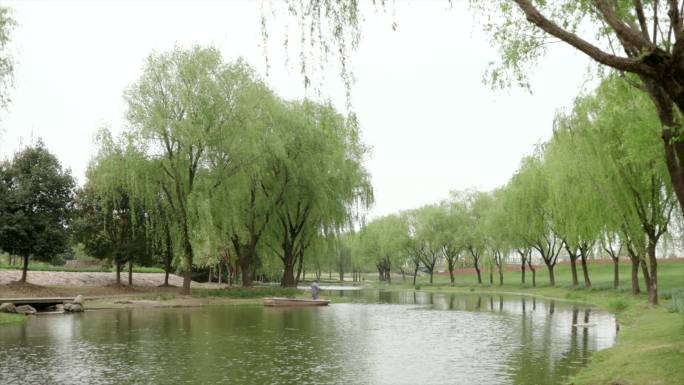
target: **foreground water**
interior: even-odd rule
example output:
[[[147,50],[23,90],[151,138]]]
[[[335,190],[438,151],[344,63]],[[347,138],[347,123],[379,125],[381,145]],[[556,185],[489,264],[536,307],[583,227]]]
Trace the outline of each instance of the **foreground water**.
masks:
[[[256,306],[232,306],[177,309],[133,309],[89,312],[82,314],[37,317],[27,324],[0,328],[0,384],[113,384],[125,383],[150,384],[557,384],[583,366],[592,352],[612,346],[617,338],[614,316],[594,308],[524,297],[491,295],[443,295],[426,293],[369,291],[339,292],[365,302],[341,303],[322,308],[281,309]]]

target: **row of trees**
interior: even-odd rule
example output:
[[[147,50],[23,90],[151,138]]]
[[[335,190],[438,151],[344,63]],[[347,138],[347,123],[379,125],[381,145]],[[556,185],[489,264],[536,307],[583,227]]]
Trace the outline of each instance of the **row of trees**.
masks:
[[[657,267],[656,250],[661,239],[673,227],[678,228],[677,202],[662,154],[663,150],[656,133],[660,128],[657,115],[646,96],[619,77],[609,77],[595,91],[578,99],[571,111],[558,114],[551,139],[522,160],[519,169],[507,184],[491,192],[471,191],[456,193],[441,203],[376,219],[363,228],[356,237],[358,258],[373,261],[382,279],[390,279],[390,270],[403,272],[408,267],[416,273],[421,266],[432,276],[436,263],[444,263],[451,272],[458,261],[466,261],[475,268],[479,284],[483,265],[491,272],[496,270],[502,285],[504,266],[512,257],[521,264],[523,283],[526,267],[531,270],[535,284],[533,257],[540,259],[548,270],[549,284],[555,285],[554,269],[562,252],[570,261],[573,285],[579,285],[578,263],[581,269],[584,286],[592,286],[587,261],[592,253],[610,256],[615,264],[614,286],[618,285],[618,255],[627,255],[632,263],[632,292],[640,293],[640,273],[652,303],[657,303]]]
[[[105,128],[97,136],[97,152],[89,166],[84,186],[76,190],[73,179],[41,142],[16,154],[13,160],[0,164],[0,250],[23,257],[23,282],[30,258],[47,259],[66,250],[72,242],[81,242],[89,255],[114,262],[119,283],[123,266],[128,263],[130,284],[133,264],[163,264],[168,275],[175,270],[183,272],[183,292],[188,293],[194,267],[218,267],[220,278],[227,269],[229,280],[240,280],[243,286],[251,286],[254,277],[278,277],[284,287],[295,286],[304,274],[307,265],[316,266],[320,276],[322,255],[346,253],[334,239],[337,234],[350,228],[360,211],[372,202],[370,178],[362,163],[368,149],[362,144],[356,118],[339,114],[331,105],[304,101],[285,101],[274,94],[244,61],[225,63],[216,48],[196,47],[149,55],[142,76],[126,92],[129,129],[116,138]]]

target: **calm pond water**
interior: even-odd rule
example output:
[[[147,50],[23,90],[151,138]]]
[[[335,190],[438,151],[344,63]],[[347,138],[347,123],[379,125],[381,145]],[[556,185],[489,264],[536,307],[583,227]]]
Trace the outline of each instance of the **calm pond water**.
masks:
[[[133,309],[89,312],[82,314],[35,317],[29,324],[0,327],[0,384],[383,384],[557,384],[584,365],[592,352],[612,346],[616,338],[616,323],[612,315],[595,309],[566,303],[514,296],[484,295],[445,295],[416,292],[363,291],[334,293],[357,298],[354,303],[339,303],[323,308],[280,309],[257,306],[224,306],[178,309]],[[590,327],[572,327],[577,323],[589,323]]]

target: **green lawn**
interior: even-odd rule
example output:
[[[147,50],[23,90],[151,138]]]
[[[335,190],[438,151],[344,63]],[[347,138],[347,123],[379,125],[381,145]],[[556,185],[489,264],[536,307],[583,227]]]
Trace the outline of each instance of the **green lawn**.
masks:
[[[27,321],[27,317],[23,315],[13,314],[4,313],[0,313],[0,326],[4,325],[20,323]]]
[[[275,286],[268,287],[258,287],[248,288],[236,287],[220,289],[192,289],[192,296],[205,297],[216,297],[239,298],[251,298],[274,297],[294,297],[303,295],[303,291],[295,288],[283,288]]]

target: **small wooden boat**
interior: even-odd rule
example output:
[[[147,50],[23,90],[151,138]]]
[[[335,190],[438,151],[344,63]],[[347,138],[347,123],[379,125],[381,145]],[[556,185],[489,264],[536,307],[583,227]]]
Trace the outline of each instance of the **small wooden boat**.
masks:
[[[331,302],[330,300],[320,299],[317,300],[309,299],[287,298],[277,297],[268,297],[263,299],[264,306],[283,307],[321,306],[327,306]]]

